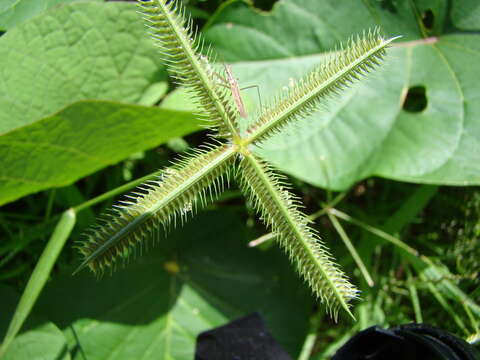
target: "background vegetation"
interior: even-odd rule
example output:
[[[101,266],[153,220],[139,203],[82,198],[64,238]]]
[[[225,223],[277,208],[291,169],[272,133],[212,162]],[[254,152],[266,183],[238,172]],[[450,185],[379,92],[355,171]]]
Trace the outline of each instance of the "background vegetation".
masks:
[[[186,4],[207,39],[218,52],[220,61],[231,63],[242,85],[258,84],[264,102],[291,78],[299,77],[341,41],[376,24],[389,36],[403,35],[382,70],[331,101],[330,105],[304,121],[292,134],[267,142],[261,153],[288,175],[330,249],[362,293],[354,308],[356,323],[344,317],[336,324],[327,317],[272,240],[251,249],[246,244],[266,233],[234,186],[184,227],[174,230],[153,249],[113,275],[97,280],[88,272],[70,276],[79,259],[73,244],[101,211],[119,200],[117,196],[87,207],[81,204],[130,181],[159,170],[178,154],[205,141],[205,136],[182,89],[176,89],[169,81],[133,3],[63,0],[30,2],[25,0],[0,3],[0,65],[0,280],[0,337],[4,334],[24,288],[61,214],[69,208],[78,209],[75,227],[29,320],[4,357],[8,359],[32,359],[34,354],[54,359],[148,358],[192,359],[196,334],[253,311],[260,311],[277,340],[295,357],[312,351],[311,359],[324,359],[355,332],[376,323],[385,326],[420,320],[444,328],[464,338],[479,338],[480,190],[479,112],[480,8],[475,1],[367,1],[354,5],[347,1],[288,0],[255,2],[262,12],[241,1],[191,1]],[[241,93],[251,110],[258,102],[255,91]],[[360,268],[342,240],[352,243],[364,265]]]

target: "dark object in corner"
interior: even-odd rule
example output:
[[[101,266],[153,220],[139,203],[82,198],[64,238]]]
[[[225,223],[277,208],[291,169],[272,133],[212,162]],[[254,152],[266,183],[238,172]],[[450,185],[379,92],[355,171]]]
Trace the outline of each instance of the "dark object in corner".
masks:
[[[480,355],[478,350],[463,340],[443,330],[424,324],[407,324],[386,329],[376,326],[371,327],[359,333],[350,339],[345,345],[341,347],[333,357],[332,360],[381,360],[385,359],[394,360],[480,360]]]
[[[281,347],[275,340],[265,326],[262,317],[257,313],[253,313],[245,317],[233,321],[228,324],[200,334],[197,338],[195,360],[291,360],[291,358]]]

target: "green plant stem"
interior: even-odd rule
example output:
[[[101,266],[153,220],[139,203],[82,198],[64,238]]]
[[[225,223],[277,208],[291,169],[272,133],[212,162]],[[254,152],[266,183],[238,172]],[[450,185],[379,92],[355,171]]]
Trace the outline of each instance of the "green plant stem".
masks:
[[[249,242],[248,245],[250,247],[254,247],[267,242],[276,238],[277,235],[275,233],[271,232],[269,233],[267,233]]]
[[[418,323],[423,323],[423,318],[421,310],[420,302],[418,296],[417,289],[413,280],[410,268],[407,264],[403,264],[407,275],[407,285],[411,299],[413,308],[414,310],[415,317],[415,321]]]
[[[347,192],[343,192],[339,194],[338,194],[333,200],[326,203],[327,204],[322,204],[322,209],[308,216],[310,220],[315,220],[320,217],[328,213],[329,210],[334,207],[344,199],[347,194]]]
[[[73,209],[77,214],[86,209],[112,197],[122,194],[131,189],[147,181],[156,178],[159,174],[159,170],[149,174],[145,176],[135,180],[129,182],[114,189],[104,193],[92,199],[82,203],[74,207]]]
[[[310,319],[310,325],[309,332],[306,337],[300,354],[297,360],[309,360],[314,346],[318,335],[318,332],[323,315],[321,312],[318,311],[312,315]]]
[[[437,287],[422,274],[420,274],[420,278],[426,283],[428,289],[432,294],[438,302],[444,309],[452,318],[460,329],[467,335],[470,335],[463,321],[448,303],[441,293],[438,291]]]
[[[45,221],[47,221],[50,219],[52,212],[53,204],[55,199],[56,193],[56,189],[52,189],[49,193],[48,197],[47,208],[45,214]]]
[[[342,346],[355,334],[360,330],[362,330],[362,328],[359,321],[352,326],[348,328],[345,332],[336,337],[334,341],[328,344],[328,346],[322,352],[319,356],[314,356],[311,360],[329,360],[338,350]]]
[[[391,235],[384,231],[363,222],[352,217],[351,216],[336,209],[333,208],[329,210],[329,213],[335,216],[360,227],[375,235],[376,235],[390,242],[410,256],[418,257],[418,251],[405,243],[399,239]]]
[[[462,305],[468,317],[473,329],[475,333],[480,333],[480,330],[477,319],[475,319],[475,318],[467,304],[463,303],[462,304]]]
[[[63,213],[56,227],[33,272],[21,297],[7,331],[0,350],[0,357],[4,354],[22,326],[32,309],[46,282],[58,256],[70,234],[76,222],[76,213],[72,208]]]
[[[327,214],[329,219],[342,240],[349,251],[357,266],[360,270],[367,283],[370,287],[374,287],[374,282],[363,261],[353,245],[350,239],[337,219],[329,212]]]

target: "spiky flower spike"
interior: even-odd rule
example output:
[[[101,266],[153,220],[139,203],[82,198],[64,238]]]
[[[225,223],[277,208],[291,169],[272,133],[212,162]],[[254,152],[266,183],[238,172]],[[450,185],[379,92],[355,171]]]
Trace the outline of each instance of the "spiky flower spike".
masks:
[[[315,68],[296,83],[289,90],[274,98],[270,105],[261,113],[258,120],[248,128],[246,143],[258,143],[273,135],[289,123],[310,114],[324,101],[331,95],[338,94],[341,90],[371,71],[377,66],[386,54],[386,47],[396,38],[385,39],[380,36],[379,29],[366,32],[362,37],[357,36],[356,40],[350,39],[345,50],[341,46],[339,52],[334,52],[328,60]]]
[[[204,44],[193,29],[192,19],[185,17],[184,8],[173,1],[157,0],[138,1],[144,13],[145,20],[152,36],[160,47],[160,52],[167,66],[170,73],[180,85],[185,85],[199,105],[204,111],[208,126],[216,130],[220,137],[238,137],[238,128],[235,121],[236,113],[229,90],[217,85],[216,75],[210,64],[210,50],[205,50],[206,54],[202,55]]]
[[[298,271],[304,278],[313,290],[314,294],[326,304],[329,311],[336,319],[339,308],[342,308],[353,317],[348,306],[349,301],[357,296],[357,291],[348,281],[345,275],[341,272],[333,261],[326,248],[314,230],[308,226],[308,218],[297,209],[301,202],[287,190],[281,177],[273,172],[265,163],[252,153],[244,153],[237,172],[241,186],[261,218],[272,230],[276,235],[281,246],[287,253],[291,261],[295,263]]]
[[[182,222],[186,216],[197,208],[197,202],[203,205],[214,196],[223,191],[224,184],[222,176],[228,173],[234,159],[235,153],[232,146],[221,145],[207,150],[195,151],[194,155],[180,161],[177,166],[166,169],[159,180],[145,184],[139,189],[144,193],[136,193],[136,197],[117,206],[113,214],[104,219],[104,225],[93,227],[79,248],[84,260],[76,272],[88,265],[93,272],[102,273],[105,268],[111,266],[117,258],[127,257],[135,246],[142,246],[145,239],[156,239],[155,232],[161,224],[165,229],[172,222],[176,223],[176,217],[180,215]]]
[[[287,189],[282,179],[262,160],[254,154],[257,145],[283,128],[286,124],[309,114],[328,95],[336,93],[379,63],[385,53],[385,48],[393,39],[385,40],[375,31],[349,42],[347,49],[332,54],[330,60],[316,68],[302,79],[285,95],[278,97],[262,110],[258,118],[245,134],[239,134],[237,119],[240,111],[235,106],[231,92],[220,86],[217,81],[219,76],[209,62],[209,54],[201,56],[203,44],[192,30],[192,21],[185,18],[182,8],[175,7],[175,2],[166,0],[139,1],[152,35],[156,39],[169,70],[175,79],[189,89],[192,95],[200,104],[211,125],[217,132],[217,137],[223,137],[224,144],[217,144],[196,152],[173,167],[164,171],[162,178],[144,185],[135,196],[115,209],[113,214],[90,232],[79,248],[85,258],[79,269],[88,266],[97,273],[114,264],[117,259],[125,259],[133,253],[136,245],[141,246],[149,238],[155,238],[158,227],[166,227],[180,216],[182,222],[187,214],[196,208],[198,202],[205,203],[208,194],[212,195],[223,190],[222,176],[226,174],[236,165],[237,175],[242,188],[263,220],[276,234],[279,242],[317,297],[323,301],[335,318],[340,307],[350,314],[349,301],[357,296],[357,292],[333,261],[326,248],[299,209],[300,202]],[[234,100],[240,100],[236,92]]]

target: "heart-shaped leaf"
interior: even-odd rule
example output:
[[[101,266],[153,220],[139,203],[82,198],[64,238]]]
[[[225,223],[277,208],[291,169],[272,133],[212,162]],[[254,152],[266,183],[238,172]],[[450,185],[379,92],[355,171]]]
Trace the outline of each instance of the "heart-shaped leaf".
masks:
[[[237,2],[218,14],[215,24],[210,25],[206,35],[226,60],[236,62],[234,70],[243,85],[259,84],[264,102],[277,93],[293,79],[298,78],[322,59],[322,53],[332,48],[334,42],[348,38],[349,34],[379,25],[388,36],[402,35],[382,69],[336,98],[328,101],[328,111],[321,110],[305,119],[295,131],[275,137],[263,145],[259,152],[283,170],[313,184],[338,190],[345,189],[363,178],[374,175],[406,181],[458,185],[480,184],[480,123],[478,119],[480,112],[480,84],[475,80],[480,70],[480,36],[474,33],[463,34],[450,27],[448,20],[451,16],[444,1],[436,2],[349,2],[304,0],[300,1],[283,0],[277,3],[270,14],[260,14]],[[254,92],[244,96],[256,98]]]

